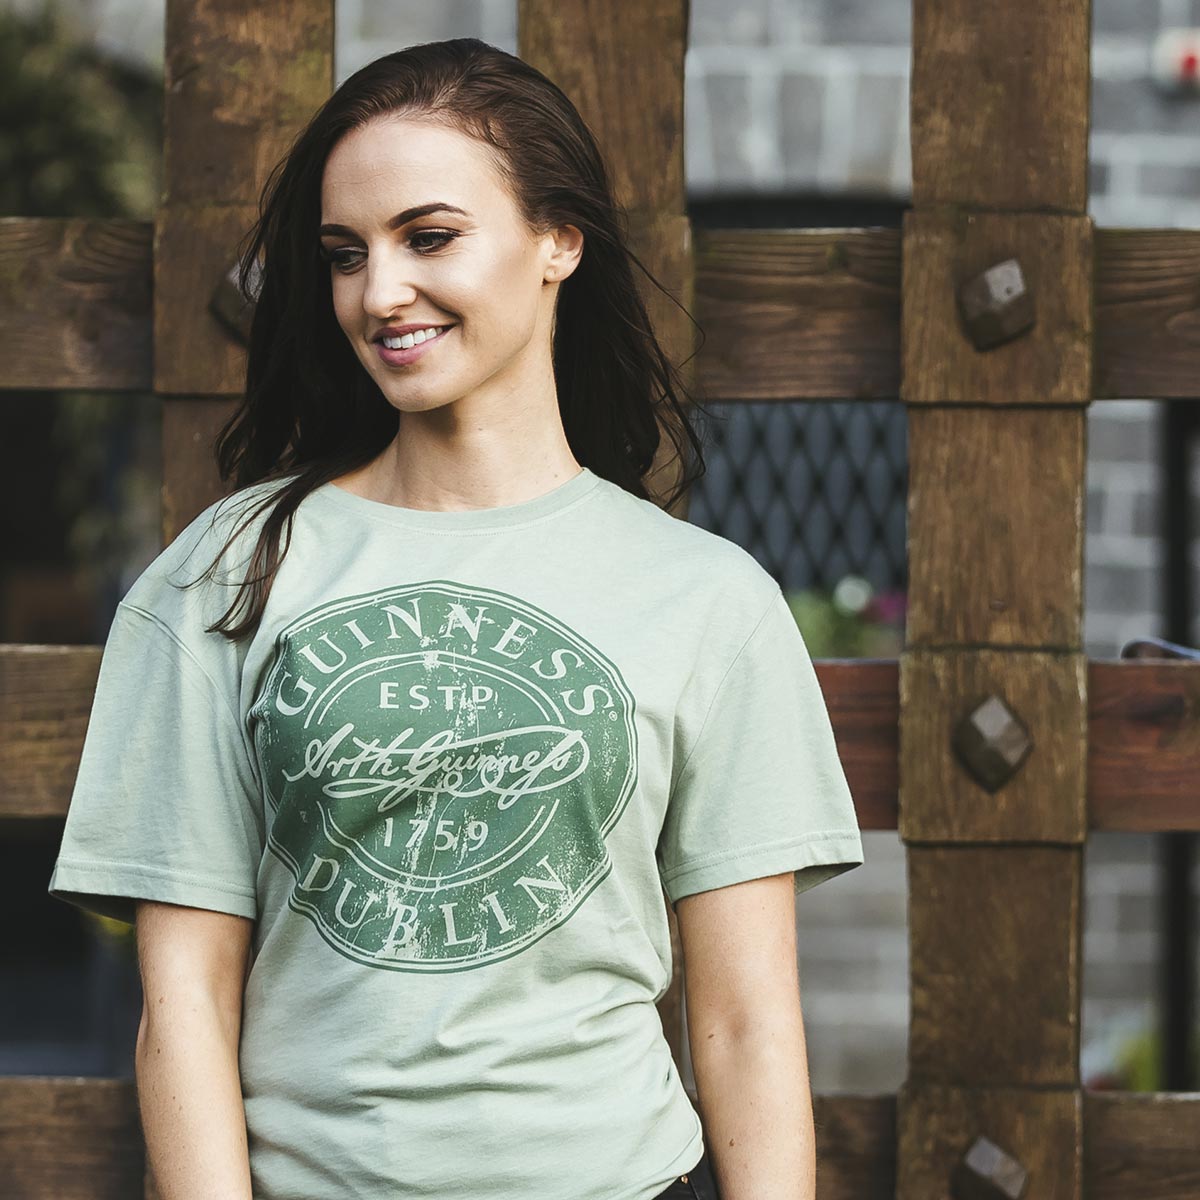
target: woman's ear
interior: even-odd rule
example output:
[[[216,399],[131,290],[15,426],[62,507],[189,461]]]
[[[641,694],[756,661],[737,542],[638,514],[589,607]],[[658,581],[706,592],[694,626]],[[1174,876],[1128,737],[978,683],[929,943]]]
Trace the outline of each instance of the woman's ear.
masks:
[[[553,234],[554,242],[544,276],[547,281],[560,282],[571,274],[577,266],[582,254],[583,244],[583,234],[576,226],[564,225],[555,230]]]

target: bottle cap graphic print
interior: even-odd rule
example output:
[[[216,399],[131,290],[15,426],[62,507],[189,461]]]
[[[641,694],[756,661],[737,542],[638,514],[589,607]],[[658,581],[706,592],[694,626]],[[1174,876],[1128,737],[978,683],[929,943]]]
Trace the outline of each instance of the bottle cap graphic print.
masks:
[[[518,953],[569,918],[613,867],[604,838],[623,812],[636,783],[637,749],[632,695],[612,663],[555,617],[499,591],[439,580],[345,598],[302,615],[279,633],[272,667],[250,713],[264,776],[269,847],[293,875],[288,905],[309,918],[332,948],[361,964],[385,969],[428,972],[474,969]]]

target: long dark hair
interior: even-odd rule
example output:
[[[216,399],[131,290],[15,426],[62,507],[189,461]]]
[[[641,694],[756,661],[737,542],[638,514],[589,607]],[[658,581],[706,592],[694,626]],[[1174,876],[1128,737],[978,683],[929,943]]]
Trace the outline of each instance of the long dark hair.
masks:
[[[584,234],[583,257],[558,289],[552,363],[564,431],[577,462],[646,500],[643,478],[652,466],[665,428],[681,465],[675,487],[663,502],[667,509],[705,472],[701,442],[680,397],[695,405],[657,339],[634,283],[633,265],[669,296],[629,249],[627,215],[613,200],[607,168],[590,131],[569,98],[543,74],[519,58],[473,37],[419,44],[378,58],[351,75],[316,112],[266,179],[255,222],[239,252],[239,284],[246,297],[258,291],[249,337],[245,397],[215,440],[220,477],[236,490],[278,479],[246,522],[269,507],[233,604],[208,630],[235,640],[257,627],[280,561],[280,534],[310,491],[375,459],[397,434],[399,416],[362,365],[334,317],[329,269],[318,256],[322,176],[328,155],[342,136],[376,118],[398,113],[437,120],[490,144],[523,218],[537,234],[570,223]],[[204,575],[211,575],[238,532],[233,533]],[[233,612],[244,603],[246,612],[237,622]]]

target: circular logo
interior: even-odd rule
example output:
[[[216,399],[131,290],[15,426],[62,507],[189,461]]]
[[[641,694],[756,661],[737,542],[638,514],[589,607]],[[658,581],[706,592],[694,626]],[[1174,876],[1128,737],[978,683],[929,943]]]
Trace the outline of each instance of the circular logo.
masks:
[[[637,753],[633,697],[613,664],[560,621],[509,594],[440,580],[342,599],[301,616],[278,634],[273,665],[251,713],[268,808],[268,845],[294,876],[288,905],[311,920],[328,943],[353,960],[384,969],[435,971],[471,969],[518,953],[567,920],[612,868],[605,837],[623,812],[636,781]]]

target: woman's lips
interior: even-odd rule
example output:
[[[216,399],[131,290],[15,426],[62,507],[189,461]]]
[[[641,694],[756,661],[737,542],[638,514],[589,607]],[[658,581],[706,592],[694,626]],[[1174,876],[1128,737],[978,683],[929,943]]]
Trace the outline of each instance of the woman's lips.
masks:
[[[426,340],[407,349],[388,349],[381,340],[375,343],[376,348],[380,358],[385,364],[392,366],[402,366],[413,362],[420,358],[426,351],[440,344],[445,337],[457,327],[453,325],[440,330],[436,337]]]

